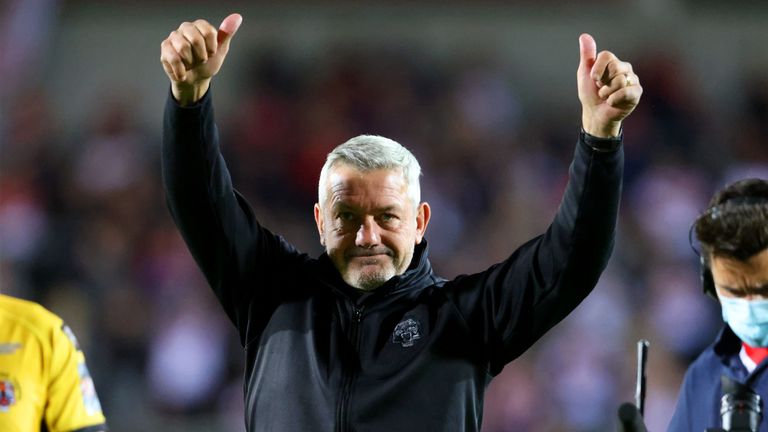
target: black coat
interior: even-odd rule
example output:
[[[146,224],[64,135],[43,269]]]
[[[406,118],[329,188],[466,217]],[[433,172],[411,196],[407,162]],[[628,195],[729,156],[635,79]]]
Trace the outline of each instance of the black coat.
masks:
[[[259,224],[250,206],[234,189],[220,152],[210,93],[196,105],[182,108],[170,97],[166,106],[163,139],[163,174],[169,208],[189,248],[228,315],[237,328],[246,353],[246,429],[271,432],[372,431],[480,431],[484,391],[492,378],[577,306],[594,287],[612,252],[621,188],[623,153],[619,140],[591,140],[583,132],[579,138],[567,188],[559,210],[547,231],[518,248],[509,258],[480,273],[445,280],[433,274],[425,242],[418,246],[409,269],[373,292],[361,295],[344,283],[327,255],[311,258]]]

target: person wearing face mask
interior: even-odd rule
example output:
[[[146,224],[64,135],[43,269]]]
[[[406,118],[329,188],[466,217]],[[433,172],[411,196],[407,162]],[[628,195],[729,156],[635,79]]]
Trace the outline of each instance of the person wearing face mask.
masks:
[[[680,393],[674,415],[669,426],[668,431],[703,431],[708,428],[720,426],[721,418],[722,376],[746,385],[765,400],[768,395],[768,359],[768,265],[768,181],[760,179],[746,179],[727,185],[713,196],[707,209],[696,220],[692,228],[701,246],[703,292],[719,300],[725,325],[717,338],[688,368]],[[768,421],[762,421],[759,431],[768,432]]]

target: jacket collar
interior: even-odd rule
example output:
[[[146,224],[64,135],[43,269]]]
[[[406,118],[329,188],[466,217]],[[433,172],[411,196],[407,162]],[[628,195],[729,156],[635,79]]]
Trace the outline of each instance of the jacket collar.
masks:
[[[720,357],[729,357],[738,354],[741,348],[741,341],[730,328],[727,324],[725,324],[719,334],[714,344],[714,352]]]
[[[748,385],[752,385],[752,383],[758,376],[762,376],[766,368],[768,368],[768,362],[761,362],[752,372],[748,372],[739,356],[742,346],[742,342],[726,323],[712,347],[714,353],[726,369],[730,377],[738,380]]]

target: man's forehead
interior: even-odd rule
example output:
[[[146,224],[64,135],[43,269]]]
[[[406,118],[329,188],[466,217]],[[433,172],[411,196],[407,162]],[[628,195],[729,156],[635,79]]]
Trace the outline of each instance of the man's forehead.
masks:
[[[408,199],[408,186],[400,168],[389,169],[379,169],[364,171],[346,165],[329,172],[328,180],[326,188],[329,204],[334,205],[345,204],[356,204],[351,202],[362,199],[367,202],[358,204],[374,205],[378,207],[402,206]]]
[[[367,170],[360,170],[354,167],[347,165],[339,165],[332,168],[329,172],[327,187],[332,191],[351,188],[387,188],[404,189],[407,185],[401,168],[386,168]]]
[[[722,256],[712,256],[711,263],[713,274],[718,283],[731,286],[737,283],[752,285],[762,285],[768,282],[768,248],[743,261],[732,257]]]

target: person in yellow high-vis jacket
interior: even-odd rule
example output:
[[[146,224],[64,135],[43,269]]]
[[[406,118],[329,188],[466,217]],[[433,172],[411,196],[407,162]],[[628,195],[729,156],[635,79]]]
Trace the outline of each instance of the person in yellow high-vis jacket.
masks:
[[[36,303],[0,294],[0,430],[11,432],[45,431],[54,432],[102,432],[107,430],[105,418],[82,352],[73,333],[58,316]]]

